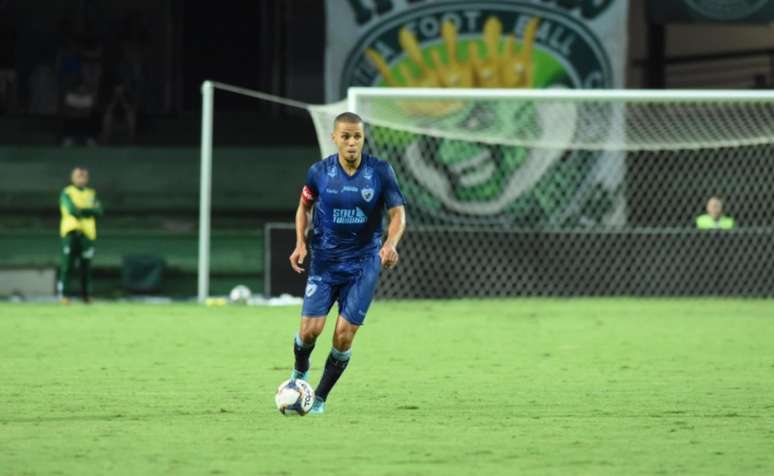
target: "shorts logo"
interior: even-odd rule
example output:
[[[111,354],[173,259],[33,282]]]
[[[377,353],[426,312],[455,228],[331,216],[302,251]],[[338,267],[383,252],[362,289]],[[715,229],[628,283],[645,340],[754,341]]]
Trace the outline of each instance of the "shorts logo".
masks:
[[[373,188],[364,188],[361,190],[361,194],[363,198],[366,202],[370,202],[374,195],[374,191]]]
[[[315,293],[317,289],[317,285],[313,283],[308,283],[306,287],[305,294],[306,297],[310,297]]]

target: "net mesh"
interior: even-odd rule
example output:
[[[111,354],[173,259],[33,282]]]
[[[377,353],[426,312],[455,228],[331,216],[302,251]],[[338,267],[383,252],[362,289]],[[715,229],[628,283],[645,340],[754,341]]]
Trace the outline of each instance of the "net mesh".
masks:
[[[736,100],[551,97],[461,97],[382,96],[376,91],[358,96],[354,109],[366,120],[367,151],[392,163],[408,202],[409,228],[400,248],[402,262],[397,272],[384,272],[378,293],[384,297],[452,297],[544,295],[677,295],[694,294],[774,295],[771,228],[774,173],[774,101],[764,95]],[[719,231],[697,230],[697,221],[712,196],[721,198],[725,213],[736,219],[734,229]],[[324,153],[335,153],[329,138],[333,117],[346,107],[342,104],[312,109]]]

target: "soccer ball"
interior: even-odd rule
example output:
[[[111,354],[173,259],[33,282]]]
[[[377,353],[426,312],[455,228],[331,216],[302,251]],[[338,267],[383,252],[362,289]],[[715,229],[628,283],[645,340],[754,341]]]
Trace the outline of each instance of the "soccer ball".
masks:
[[[297,379],[291,379],[282,383],[278,388],[275,397],[275,402],[278,409],[283,415],[298,415],[302,416],[307,414],[313,406],[315,398],[314,391],[309,383],[303,380]]]
[[[229,302],[236,304],[246,304],[251,297],[251,293],[250,289],[246,286],[241,284],[236,286],[230,291],[229,298]]]

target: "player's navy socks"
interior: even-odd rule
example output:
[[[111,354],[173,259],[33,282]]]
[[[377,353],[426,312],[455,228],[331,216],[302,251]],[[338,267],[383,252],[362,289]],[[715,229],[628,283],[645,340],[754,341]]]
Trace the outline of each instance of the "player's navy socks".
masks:
[[[303,374],[304,372],[308,371],[310,365],[309,360],[310,355],[313,350],[315,345],[314,343],[308,344],[303,343],[299,335],[295,335],[294,342],[295,368],[298,372]]]
[[[351,350],[342,352],[332,347],[331,351],[326,361],[324,372],[315,392],[316,397],[326,400],[330,391],[346,368],[349,362],[351,355]]]

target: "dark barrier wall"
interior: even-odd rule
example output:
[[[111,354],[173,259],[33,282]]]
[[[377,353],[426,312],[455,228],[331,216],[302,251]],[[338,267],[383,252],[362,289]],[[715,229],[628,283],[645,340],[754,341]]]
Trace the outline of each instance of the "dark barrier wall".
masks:
[[[289,257],[295,246],[295,229],[293,223],[269,223],[265,225],[264,240],[265,251],[264,264],[264,295],[269,296],[278,296],[282,294],[289,294],[295,296],[303,296],[306,280],[306,273],[299,275],[290,268]],[[307,259],[303,266],[305,270],[309,259]]]
[[[473,232],[442,231],[444,247],[422,245],[421,240],[439,243],[438,232],[409,229],[400,247],[401,259],[398,269],[383,272],[378,295],[390,298],[441,298],[503,296],[684,296],[708,295],[729,296],[774,296],[774,255],[771,251],[774,230],[719,232],[563,232],[559,233]],[[285,292],[301,296],[305,278],[290,271],[287,258],[292,250],[294,239],[292,227],[270,230],[271,277],[266,277],[273,296]],[[471,262],[485,268],[471,273]],[[485,284],[471,276],[488,275]]]

